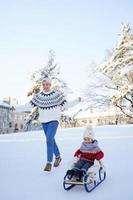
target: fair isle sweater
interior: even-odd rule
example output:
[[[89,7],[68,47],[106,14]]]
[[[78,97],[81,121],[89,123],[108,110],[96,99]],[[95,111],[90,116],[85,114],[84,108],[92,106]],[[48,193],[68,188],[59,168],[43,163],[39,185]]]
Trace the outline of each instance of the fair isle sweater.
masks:
[[[67,104],[68,104],[63,94],[59,91],[55,91],[45,92],[43,91],[34,96],[30,102],[33,107],[38,107],[39,109],[39,120],[41,123],[45,123],[51,121],[55,121],[55,120],[59,121],[60,119],[62,110],[64,110],[65,109]],[[75,104],[78,102],[76,101],[74,104]]]

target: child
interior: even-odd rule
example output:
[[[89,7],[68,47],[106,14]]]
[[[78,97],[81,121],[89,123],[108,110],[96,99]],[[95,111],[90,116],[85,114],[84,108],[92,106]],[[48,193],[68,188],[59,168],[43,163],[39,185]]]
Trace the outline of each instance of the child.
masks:
[[[75,157],[79,158],[77,162],[75,163],[73,168],[72,169],[67,171],[68,178],[71,179],[72,177],[76,178],[77,181],[81,181],[82,176],[87,173],[88,169],[93,165],[95,160],[99,161],[100,160],[103,158],[104,154],[100,149],[98,146],[98,141],[94,139],[94,135],[93,130],[91,126],[87,126],[83,135],[83,141],[81,145],[80,149],[79,149],[75,152],[74,157]]]

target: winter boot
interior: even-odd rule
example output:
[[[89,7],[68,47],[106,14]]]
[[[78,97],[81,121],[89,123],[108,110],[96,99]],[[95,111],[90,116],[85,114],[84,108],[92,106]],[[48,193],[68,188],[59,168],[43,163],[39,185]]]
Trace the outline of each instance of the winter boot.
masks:
[[[75,178],[77,182],[78,181],[81,182],[84,174],[84,172],[79,170],[76,170],[74,176],[75,174]]]
[[[61,161],[62,160],[60,156],[59,156],[55,158],[55,161],[53,166],[56,167],[58,167]]]
[[[44,169],[44,171],[51,171],[52,165],[51,163],[47,163]]]
[[[75,172],[75,170],[71,169],[73,170],[68,170],[66,174],[67,174],[67,178],[69,179],[73,179],[72,178]]]

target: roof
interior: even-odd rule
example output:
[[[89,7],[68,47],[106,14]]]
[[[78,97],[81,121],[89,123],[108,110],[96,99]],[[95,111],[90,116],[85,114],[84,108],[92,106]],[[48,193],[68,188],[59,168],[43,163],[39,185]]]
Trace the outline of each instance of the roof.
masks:
[[[13,106],[1,101],[0,102],[0,108],[11,109],[13,109]]]

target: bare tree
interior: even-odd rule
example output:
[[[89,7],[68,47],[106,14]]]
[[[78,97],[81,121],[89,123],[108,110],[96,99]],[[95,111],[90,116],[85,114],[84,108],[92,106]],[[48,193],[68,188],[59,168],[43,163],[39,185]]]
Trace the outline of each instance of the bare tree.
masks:
[[[108,87],[112,88],[115,86],[112,86],[110,79],[97,70],[97,66],[98,66],[96,62],[94,61],[93,61],[89,64],[88,69],[88,82],[84,92],[84,97],[85,95],[86,100],[88,103],[88,109],[93,107],[94,108],[108,107],[109,106],[111,101],[110,102],[110,97],[111,93],[108,89]]]

